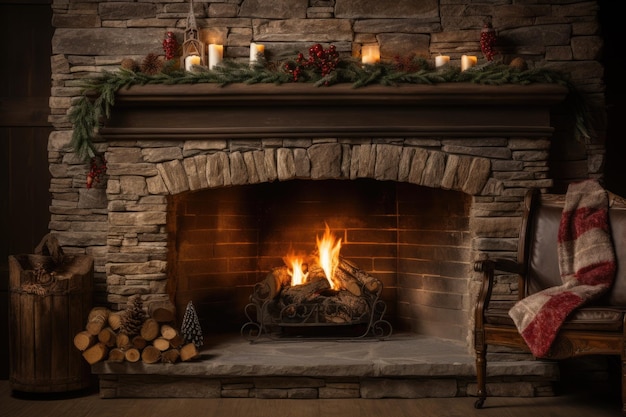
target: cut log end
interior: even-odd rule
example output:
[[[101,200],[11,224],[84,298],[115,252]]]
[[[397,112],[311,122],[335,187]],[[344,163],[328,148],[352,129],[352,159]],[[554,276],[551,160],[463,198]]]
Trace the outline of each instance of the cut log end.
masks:
[[[176,319],[176,308],[172,303],[168,302],[157,302],[149,304],[149,313],[150,317],[154,319],[160,323],[173,323]]]
[[[172,364],[178,362],[180,359],[180,353],[178,349],[170,349],[161,353],[161,361],[164,363],[170,363]]]
[[[152,318],[148,318],[148,319],[144,321],[143,325],[141,326],[140,335],[147,341],[151,341],[158,337],[160,333],[160,326],[158,322]]]
[[[196,358],[199,357],[199,353],[197,348],[194,343],[189,343],[185,345],[180,349],[180,359],[183,361],[188,361]]]
[[[76,348],[82,352],[95,344],[97,340],[96,336],[91,334],[86,331],[81,331],[75,335],[73,341]]]
[[[141,353],[141,359],[144,363],[151,364],[155,363],[160,361],[161,357],[161,351],[153,345],[149,345],[145,347]]]
[[[131,348],[125,351],[125,359],[129,362],[133,362],[131,363],[137,362],[141,359],[141,354],[139,350],[135,348]]]
[[[106,345],[101,343],[97,343],[84,351],[82,355],[85,360],[91,365],[92,365],[103,360],[107,357],[109,350]]]
[[[111,349],[108,355],[107,361],[120,363],[125,361],[125,353],[122,349],[118,348],[114,348],[112,349]]]

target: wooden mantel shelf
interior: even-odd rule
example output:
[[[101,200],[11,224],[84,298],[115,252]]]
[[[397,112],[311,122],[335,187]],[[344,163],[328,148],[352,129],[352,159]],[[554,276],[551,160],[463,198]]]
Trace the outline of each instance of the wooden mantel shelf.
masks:
[[[221,86],[213,84],[135,86],[118,91],[111,117],[100,131],[101,136],[106,140],[127,139],[141,140],[229,138],[369,137],[477,137],[516,136],[537,137],[550,136],[553,130],[550,124],[550,109],[565,99],[567,88],[554,84],[543,84],[488,86],[468,83],[449,83],[434,85],[371,86],[355,88],[347,84],[322,87],[302,83],[281,85],[265,84]]]

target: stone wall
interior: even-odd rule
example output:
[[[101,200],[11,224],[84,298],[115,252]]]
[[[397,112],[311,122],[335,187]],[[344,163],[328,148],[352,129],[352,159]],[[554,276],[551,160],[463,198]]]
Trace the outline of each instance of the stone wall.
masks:
[[[265,43],[268,59],[276,58],[299,51],[305,51],[314,42],[334,44],[342,55],[359,56],[362,44],[379,43],[383,60],[414,55],[432,60],[438,54],[450,55],[453,64],[458,65],[462,54],[478,55],[484,63],[479,45],[480,31],[485,21],[490,20],[498,34],[498,60],[508,63],[515,57],[524,58],[531,68],[553,68],[570,74],[576,85],[590,97],[599,113],[599,123],[594,142],[603,142],[603,68],[600,59],[602,40],[597,16],[598,6],[596,1],[483,0],[469,3],[458,0],[386,0],[196,0],[194,11],[203,40],[225,44],[225,59],[245,59],[249,58],[249,45],[251,41]],[[53,42],[52,71],[53,84],[50,103],[52,110],[51,122],[60,130],[71,128],[66,115],[73,99],[79,92],[77,86],[80,79],[94,75],[103,70],[116,70],[124,58],[142,59],[149,53],[163,54],[161,43],[167,30],[174,31],[181,42],[190,3],[180,0],[132,1],[54,0],[52,5],[56,30]],[[588,150],[591,155],[586,171],[591,175],[601,175],[602,149],[591,145]],[[580,158],[584,148],[569,146],[565,158]],[[578,169],[577,174],[588,174]]]
[[[205,40],[225,44],[225,59],[248,60],[250,41],[265,43],[268,59],[277,59],[284,54],[307,50],[312,43],[334,44],[343,56],[359,56],[362,44],[377,42],[381,48],[382,60],[414,54],[431,60],[438,54],[450,55],[452,64],[458,66],[461,54],[480,55],[479,37],[484,21],[490,18],[499,35],[499,58],[508,63],[515,57],[523,57],[531,68],[552,68],[571,74],[572,80],[593,101],[599,122],[603,121],[604,88],[602,83],[603,67],[599,60],[602,43],[597,18],[597,1],[486,0],[468,3],[455,0],[253,0],[195,0],[194,12]],[[138,178],[135,164],[133,174],[86,190],[85,179],[89,167],[70,150],[71,128],[68,113],[73,101],[79,96],[81,81],[104,70],[116,70],[125,57],[140,60],[151,52],[163,54],[161,43],[167,30],[173,30],[181,40],[190,3],[183,1],[134,1],[54,0],[52,5],[56,30],[53,41],[51,107],[50,120],[55,128],[49,142],[52,199],[50,229],[60,234],[65,251],[92,254],[96,260],[96,284],[99,302],[122,303],[134,289],[125,286],[118,294],[108,294],[107,287],[116,288],[115,259],[123,258],[142,266],[141,270],[125,272],[148,282],[149,291],[160,297],[163,293],[164,241],[143,241],[134,233],[119,233],[119,240],[111,240],[107,222],[110,215],[123,200],[124,210],[133,211],[133,200],[158,207],[159,216],[164,216],[163,197],[159,195],[142,196],[137,191],[147,185]],[[537,167],[527,166],[542,187],[551,184],[545,177],[553,176],[556,185],[582,177],[601,177],[604,160],[603,126],[599,125],[590,145],[574,144],[568,131],[557,129],[552,141],[518,141],[516,151],[530,151],[550,152],[553,167],[560,168],[547,175],[545,163]],[[160,161],[160,152],[186,153],[186,144],[171,145],[151,142],[148,154],[130,147],[141,158],[149,158],[153,171]],[[481,155],[502,145],[491,139],[462,145],[482,147]],[[110,249],[127,244],[140,246],[139,253],[120,253]],[[121,153],[111,153],[112,160],[131,155],[122,146]],[[491,243],[478,240],[477,250],[488,250]],[[505,226],[503,236],[508,239],[514,228]],[[96,145],[104,151],[112,144],[101,142]],[[438,142],[437,146],[454,147],[460,144]],[[150,254],[145,262],[138,260],[147,249]],[[490,206],[489,216],[498,211],[497,206]],[[163,238],[148,232],[143,237]],[[106,196],[120,195],[112,203]],[[512,173],[506,181],[518,181]],[[512,242],[507,240],[507,248],[513,251]],[[504,201],[501,210],[511,210]],[[482,207],[478,198],[475,210]],[[505,178],[507,172],[495,172]]]

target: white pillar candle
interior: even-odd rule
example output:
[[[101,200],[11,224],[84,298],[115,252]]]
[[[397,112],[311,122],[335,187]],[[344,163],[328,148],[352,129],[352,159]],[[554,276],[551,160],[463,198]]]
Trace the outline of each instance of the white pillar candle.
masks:
[[[378,45],[362,45],[362,64],[374,64],[380,62],[380,50]]]
[[[440,55],[435,57],[435,65],[437,68],[445,66],[449,63],[450,59],[450,57],[448,56]]]
[[[196,55],[190,55],[185,58],[185,70],[188,71],[193,71],[193,66],[195,65],[199,65],[201,64],[201,60],[200,56]]]
[[[223,56],[223,45],[211,44],[209,44],[209,69],[213,69],[216,65],[218,65],[222,62]]]
[[[250,63],[253,63],[257,61],[259,56],[260,55],[264,54],[265,46],[261,44],[251,43],[250,46]]]
[[[476,65],[477,63],[477,58],[476,56],[462,55],[461,60],[461,70],[464,71]]]

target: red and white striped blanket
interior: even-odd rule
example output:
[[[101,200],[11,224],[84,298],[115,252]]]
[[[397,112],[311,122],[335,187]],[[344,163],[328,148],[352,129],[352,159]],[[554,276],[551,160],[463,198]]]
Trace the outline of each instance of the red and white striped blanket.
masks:
[[[608,217],[608,194],[594,179],[571,184],[568,188],[558,233],[558,256],[562,285],[546,289],[521,300],[508,312],[535,357],[546,357],[559,330],[567,316],[578,307],[600,296],[612,285],[616,270],[616,260],[610,232]]]

